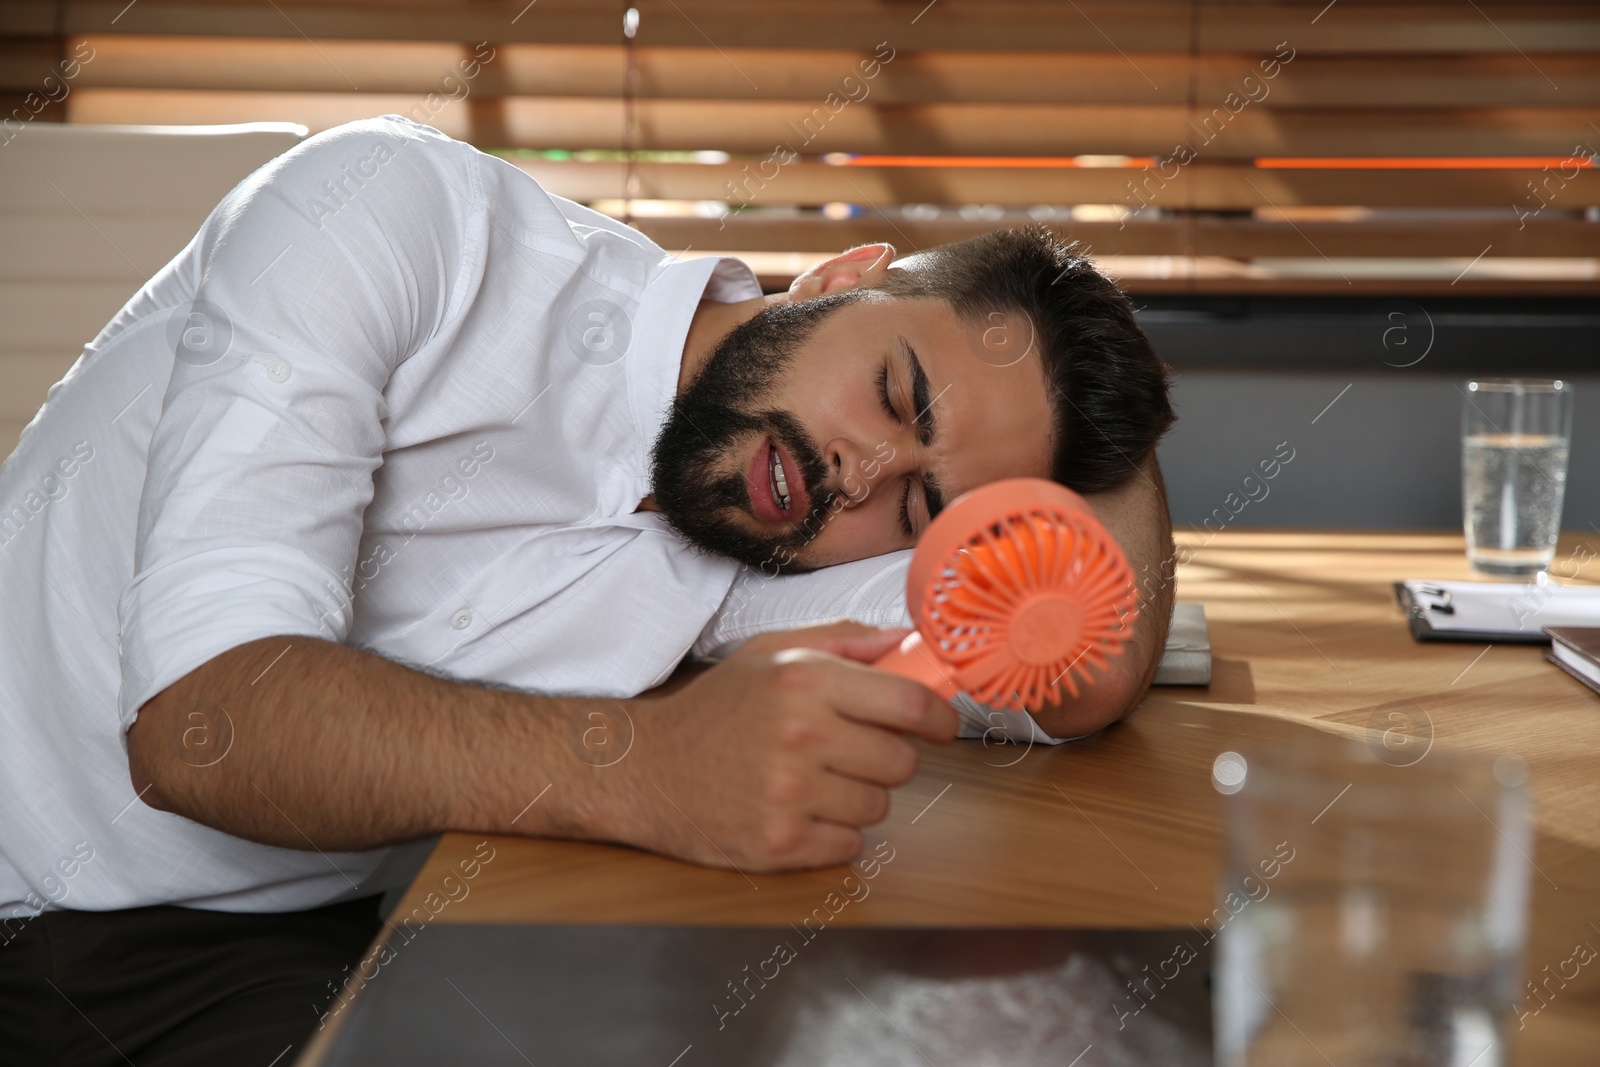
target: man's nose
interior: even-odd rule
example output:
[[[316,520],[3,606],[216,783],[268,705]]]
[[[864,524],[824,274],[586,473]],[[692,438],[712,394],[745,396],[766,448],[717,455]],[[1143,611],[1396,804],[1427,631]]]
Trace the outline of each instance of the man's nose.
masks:
[[[839,494],[847,509],[864,503],[871,493],[891,479],[910,458],[906,443],[890,437],[869,443],[841,436],[829,442],[822,453],[829,469],[828,487]]]

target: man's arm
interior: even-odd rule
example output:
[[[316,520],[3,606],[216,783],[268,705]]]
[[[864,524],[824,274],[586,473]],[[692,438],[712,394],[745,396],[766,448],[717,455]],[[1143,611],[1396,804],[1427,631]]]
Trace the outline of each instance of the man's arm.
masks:
[[[252,641],[213,658],[145,703],[127,735],[132,783],[146,804],[251,840],[297,849],[361,850],[449,830],[581,838],[623,842],[703,863],[765,869],[826,865],[852,860],[862,846],[859,828],[880,821],[888,810],[888,789],[911,779],[917,758],[907,733],[946,742],[955,736],[956,712],[926,688],[867,666],[906,632],[839,623],[760,637],[667,696],[629,700],[545,697],[437,677],[342,644],[297,635]]]
[[[1121,488],[1085,496],[1100,519],[1124,549],[1133,570],[1140,608],[1132,639],[1105,670],[1091,671],[1096,684],[1080,691],[1079,697],[1035,716],[1040,726],[1053,737],[1073,737],[1091,733],[1125,716],[1139,704],[1151,684],[1165,646],[1173,606],[1175,556],[1164,484],[1153,449],[1134,477]]]

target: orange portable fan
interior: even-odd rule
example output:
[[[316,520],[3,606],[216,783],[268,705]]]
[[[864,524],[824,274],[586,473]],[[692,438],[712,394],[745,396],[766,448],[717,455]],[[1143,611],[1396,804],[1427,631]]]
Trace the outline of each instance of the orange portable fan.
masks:
[[[917,544],[907,576],[907,607],[918,629],[874,665],[917,680],[948,699],[963,691],[985,706],[1035,712],[1060,701],[1060,688],[1077,697],[1080,683],[1093,684],[1087,669],[1122,653],[1138,611],[1132,572],[1123,551],[1080,496],[1056,482],[1019,477],[990,483],[964,494],[940,513]]]

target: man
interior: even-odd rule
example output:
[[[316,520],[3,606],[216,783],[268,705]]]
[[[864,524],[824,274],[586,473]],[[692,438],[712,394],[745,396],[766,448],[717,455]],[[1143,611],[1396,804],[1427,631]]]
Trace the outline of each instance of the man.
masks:
[[[297,1045],[327,1002],[322,990],[377,928],[372,895],[406,881],[435,834],[448,829],[623,841],[699,863],[771,870],[848,862],[916,765],[912,737],[949,741],[955,713],[921,685],[866,666],[903,635],[847,623],[760,637],[675,691],[637,697],[667,680],[745,566],[796,572],[910,547],[948,499],[998,477],[1055,477],[1090,494],[1139,566],[1161,568],[1171,544],[1152,446],[1171,420],[1164,373],[1115,287],[1043,232],[1001,234],[894,262],[889,245],[858,247],[807,271],[785,295],[766,297],[736,259],[673,261],[632,229],[544,192],[516,168],[407,120],[387,116],[315,136],[243,181],[88,347],[0,471],[0,502],[25,501],[4,521],[0,731],[0,999],[25,1008],[0,1025],[0,1047],[76,1063],[263,1062]],[[1168,583],[1156,583],[1128,653],[1085,698],[1040,720],[1056,737],[1091,732],[1127,712],[1149,684],[1171,606]],[[633,731],[629,758],[602,770],[583,760],[583,734],[620,709]]]

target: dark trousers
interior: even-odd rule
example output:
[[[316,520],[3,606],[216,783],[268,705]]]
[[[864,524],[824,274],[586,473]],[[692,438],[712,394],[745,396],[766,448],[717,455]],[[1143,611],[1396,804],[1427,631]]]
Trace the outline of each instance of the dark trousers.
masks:
[[[50,911],[8,929],[13,939],[0,938],[0,1064],[33,1067],[200,1067],[290,1067],[310,1038],[349,966],[352,970],[381,925],[376,896],[304,912],[277,914],[232,914],[162,906],[107,912]]]

